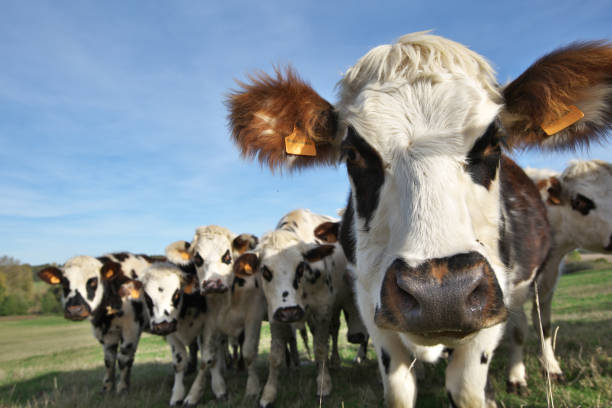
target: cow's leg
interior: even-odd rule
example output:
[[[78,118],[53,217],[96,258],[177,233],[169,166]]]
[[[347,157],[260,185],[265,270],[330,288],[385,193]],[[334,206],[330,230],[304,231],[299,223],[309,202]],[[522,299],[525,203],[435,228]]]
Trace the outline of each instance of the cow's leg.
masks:
[[[242,349],[248,375],[245,393],[246,397],[253,397],[258,395],[260,390],[260,384],[258,375],[256,371],[256,363],[260,338],[261,320],[258,316],[246,320],[242,345]]]
[[[529,296],[530,285],[525,282],[514,288],[513,299],[513,304],[510,308],[511,311],[508,328],[508,332],[510,336],[510,346],[509,369],[507,384],[507,391],[512,393],[523,394],[527,392],[527,380],[526,369],[524,363],[524,347],[526,340],[528,325],[526,316],[524,312],[523,305]]]
[[[544,371],[549,373],[552,381],[564,381],[564,376],[559,363],[556,358],[554,353],[551,322],[552,306],[552,301],[559,276],[559,265],[563,257],[562,253],[555,253],[550,256],[546,266],[541,272],[537,280],[537,286],[540,308],[540,312],[543,337],[542,362]],[[532,310],[532,324],[540,337],[540,322],[537,311],[537,306],[534,295],[534,300]]]
[[[455,347],[446,370],[446,389],[450,400],[451,406],[461,408],[471,408],[496,407],[496,402],[487,398],[485,392],[487,381],[488,370],[493,353],[503,333],[504,323],[482,330],[469,342]]]
[[[227,397],[227,390],[225,380],[223,376],[224,366],[224,351],[220,346],[220,338],[216,337],[213,341],[213,346],[210,350],[209,359],[207,359],[207,364],[210,368],[211,372],[211,387],[216,399],[220,400]]]
[[[328,396],[331,392],[332,388],[331,378],[329,372],[328,354],[329,352],[329,340],[330,322],[328,317],[324,317],[314,321],[314,333],[313,337],[314,347],[314,354],[318,372],[316,382],[316,395],[324,397]]]
[[[360,343],[358,351],[353,361],[354,363],[359,364],[367,360],[367,349],[369,341],[369,336],[366,336],[365,340],[364,341]]]
[[[194,380],[187,396],[184,401],[184,406],[189,407],[196,406],[204,392],[205,386],[205,382],[207,371],[215,361],[214,348],[220,346],[220,344],[215,345],[215,334],[211,324],[205,324],[202,333],[198,340],[200,351],[200,362],[197,376]],[[219,343],[222,343],[219,338]]]
[[[196,371],[198,363],[198,346],[197,339],[194,339],[189,346],[189,357],[187,367],[185,371],[186,375],[190,374]]]
[[[331,320],[329,328],[330,333],[332,342],[332,346],[330,362],[330,368],[339,368],[341,364],[341,360],[338,349],[338,338],[340,326],[340,315],[341,311],[339,308],[332,313]]]
[[[134,357],[138,344],[141,332],[140,326],[136,324],[132,324],[122,330],[121,343],[119,348],[119,352],[117,356],[117,361],[119,369],[119,380],[117,386],[117,393],[123,393],[128,391],[130,384],[130,378],[132,366],[134,361]]]
[[[188,369],[187,367],[190,363],[188,362],[186,346],[173,334],[167,335],[166,339],[170,346],[172,353],[172,359],[175,373],[174,378],[174,382],[171,395],[170,405],[174,406],[182,404],[185,395],[184,376]]]
[[[118,343],[119,339],[114,336],[105,336],[103,346],[104,350],[104,354],[105,374],[103,380],[103,392],[110,392],[113,387],[115,379],[115,365],[117,357]]]
[[[309,343],[308,332],[307,327],[303,327],[299,329],[300,335],[302,339],[304,346],[305,347],[308,359],[310,360],[312,359],[312,355]]]
[[[278,379],[279,371],[283,361],[283,357],[285,353],[285,343],[292,337],[294,338],[291,327],[287,324],[270,322],[271,342],[269,357],[269,372],[267,381],[264,387],[260,401],[260,408],[266,408],[270,407],[276,398],[278,385]]]

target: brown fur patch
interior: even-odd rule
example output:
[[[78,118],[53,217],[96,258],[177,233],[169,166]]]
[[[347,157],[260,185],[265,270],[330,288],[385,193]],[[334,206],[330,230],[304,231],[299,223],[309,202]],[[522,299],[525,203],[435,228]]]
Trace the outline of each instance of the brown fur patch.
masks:
[[[258,243],[258,239],[256,236],[249,234],[241,234],[234,239],[232,243],[232,249],[240,255],[250,249],[254,249]]]
[[[558,49],[538,60],[520,76],[506,87],[503,92],[506,108],[502,115],[505,129],[508,133],[507,144],[512,147],[542,146],[543,141],[548,137],[542,129],[541,125],[559,118],[568,113],[570,105],[577,104],[592,97],[589,93],[597,86],[612,87],[612,44],[605,41],[577,43]],[[580,144],[587,146],[592,139],[605,137],[606,132],[612,125],[612,110],[608,99],[607,112],[602,113],[603,119],[596,123],[586,116],[575,124],[563,131],[567,135],[554,145],[547,145],[548,148],[570,148]],[[610,90],[605,98],[610,99]]]
[[[340,223],[338,222],[324,222],[315,228],[314,233],[315,237],[321,241],[329,243],[333,243],[337,242],[338,238]]]
[[[298,76],[292,68],[288,67],[283,74],[279,68],[275,69],[275,77],[262,73],[249,77],[251,83],[238,82],[241,90],[232,92],[228,97],[226,103],[230,111],[229,120],[233,138],[241,150],[242,156],[256,158],[263,164],[267,164],[272,169],[286,165],[293,169],[318,164],[329,164],[336,161],[337,149],[333,144],[337,127],[337,116],[332,105],[315,92],[311,87]],[[316,144],[317,157],[292,156],[292,161],[288,163],[289,156],[285,151],[285,137],[291,134],[294,129],[304,134]]]
[[[547,204],[554,205],[561,205],[562,187],[560,181],[555,177],[550,177],[548,181],[549,182],[549,186],[547,190],[548,193]]]

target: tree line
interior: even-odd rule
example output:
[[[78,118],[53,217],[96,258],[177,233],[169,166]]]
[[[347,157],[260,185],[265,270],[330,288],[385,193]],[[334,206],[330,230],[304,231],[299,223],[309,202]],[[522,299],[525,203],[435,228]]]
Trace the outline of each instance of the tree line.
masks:
[[[0,316],[22,315],[29,314],[48,314],[61,313],[60,292],[60,285],[52,287],[40,281],[37,275],[38,271],[49,265],[32,266],[28,264],[22,264],[19,260],[6,255],[0,256]]]

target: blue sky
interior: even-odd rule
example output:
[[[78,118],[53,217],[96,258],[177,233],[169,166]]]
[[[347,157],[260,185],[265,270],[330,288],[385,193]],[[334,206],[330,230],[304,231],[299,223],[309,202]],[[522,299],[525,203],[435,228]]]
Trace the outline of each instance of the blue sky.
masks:
[[[343,206],[349,189],[344,168],[310,169],[297,174],[274,175],[256,163],[242,161],[228,136],[224,95],[255,68],[270,71],[273,64],[292,64],[327,100],[335,101],[334,87],[341,74],[372,47],[393,41],[405,33],[428,29],[469,46],[492,61],[501,82],[512,80],[541,55],[573,40],[612,39],[612,6],[608,0],[498,2],[412,1],[265,1],[259,2],[151,1],[3,1],[0,22],[0,252],[29,263],[62,262],[76,254],[96,255],[119,250],[157,254],[177,239],[190,239],[196,226],[216,223],[237,232],[262,233],[273,228],[280,216],[295,208],[304,207],[330,215]],[[521,165],[562,169],[570,157],[612,159],[612,148],[594,145],[590,150],[566,154],[524,153],[516,156]]]

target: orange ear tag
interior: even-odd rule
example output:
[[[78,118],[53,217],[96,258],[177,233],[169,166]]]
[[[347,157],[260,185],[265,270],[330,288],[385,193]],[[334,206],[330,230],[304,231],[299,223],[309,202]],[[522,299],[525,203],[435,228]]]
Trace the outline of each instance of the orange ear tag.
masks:
[[[545,133],[549,136],[553,135],[565,129],[584,117],[584,113],[575,106],[570,104],[569,111],[554,121],[550,121],[541,125],[541,126]]]
[[[54,284],[58,284],[60,283],[60,279],[54,276],[51,276],[50,281],[51,284],[56,285]]]
[[[243,267],[246,274],[251,274],[252,272],[252,268],[249,264],[245,264],[244,267]]]
[[[134,299],[138,299],[140,296],[140,292],[136,289],[131,289],[130,294],[131,298]]]
[[[316,148],[314,142],[306,135],[302,132],[294,128],[293,132],[289,136],[285,137],[285,149],[287,154],[297,155],[304,156],[316,156]]]

